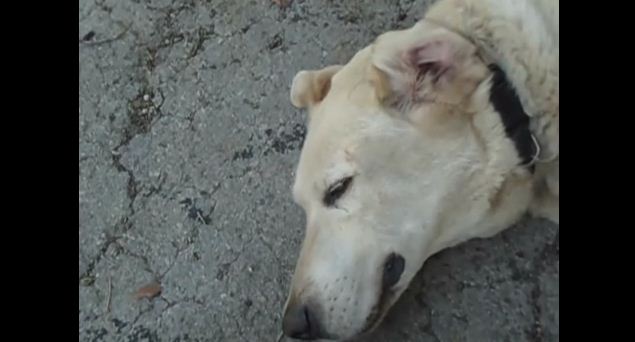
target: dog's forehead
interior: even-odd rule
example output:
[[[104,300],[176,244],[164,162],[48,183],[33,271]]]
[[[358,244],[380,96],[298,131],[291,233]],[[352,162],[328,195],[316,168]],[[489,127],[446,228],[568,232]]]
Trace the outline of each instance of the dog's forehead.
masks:
[[[356,146],[367,135],[366,128],[382,114],[367,72],[370,66],[371,48],[367,47],[359,52],[333,77],[331,89],[323,101],[310,109],[308,130],[297,168],[293,192],[295,198],[304,197],[311,191],[325,187],[328,183],[336,180],[343,175],[353,172]]]
[[[359,113],[364,110],[347,105],[333,107],[333,113],[315,113],[319,115],[326,115],[322,118],[317,118],[310,124],[297,167],[293,189],[293,195],[297,202],[307,202],[309,198],[315,199],[327,187],[338,180],[355,172],[357,146],[365,137],[364,123],[365,119],[364,114]]]

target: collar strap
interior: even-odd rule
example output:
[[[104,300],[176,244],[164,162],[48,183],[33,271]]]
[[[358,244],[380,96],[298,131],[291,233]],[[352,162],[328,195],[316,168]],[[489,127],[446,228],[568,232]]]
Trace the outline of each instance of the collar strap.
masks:
[[[536,139],[531,132],[530,127],[530,118],[523,109],[519,96],[507,78],[503,70],[497,64],[490,64],[489,68],[492,73],[492,77],[490,91],[490,101],[495,109],[499,114],[507,136],[514,144],[521,160],[522,165],[528,167],[530,171],[534,171],[534,165],[540,153],[540,147]]]

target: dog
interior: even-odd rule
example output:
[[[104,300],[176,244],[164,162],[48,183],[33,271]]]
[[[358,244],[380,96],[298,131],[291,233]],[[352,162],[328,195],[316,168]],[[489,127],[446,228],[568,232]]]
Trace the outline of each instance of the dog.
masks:
[[[400,296],[427,259],[435,253],[474,238],[488,238],[511,226],[527,214],[559,222],[559,0],[438,0],[413,27],[384,33],[345,64],[298,72],[291,83],[290,100],[295,107],[308,110],[307,133],[295,174],[293,198],[306,213],[306,231],[284,310],[282,326],[284,334],[292,338],[346,340],[365,335],[379,325],[388,310]]]

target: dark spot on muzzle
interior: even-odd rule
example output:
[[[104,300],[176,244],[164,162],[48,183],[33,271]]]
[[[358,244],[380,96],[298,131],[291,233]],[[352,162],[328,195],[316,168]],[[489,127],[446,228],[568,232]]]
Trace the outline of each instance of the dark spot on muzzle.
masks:
[[[387,289],[395,285],[399,281],[402,274],[405,268],[405,259],[400,255],[395,253],[391,253],[387,258],[384,265],[383,274],[382,285],[383,289]]]

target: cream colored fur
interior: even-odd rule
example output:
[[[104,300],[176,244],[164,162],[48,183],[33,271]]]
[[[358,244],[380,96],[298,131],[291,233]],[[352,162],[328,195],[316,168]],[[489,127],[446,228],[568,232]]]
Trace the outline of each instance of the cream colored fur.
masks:
[[[411,28],[382,34],[374,43],[358,52],[346,65],[297,73],[291,88],[291,103],[309,111],[308,132],[297,169],[293,193],[295,200],[305,210],[307,219],[306,235],[294,275],[286,307],[311,304],[323,333],[334,339],[347,339],[372,330],[410,282],[427,258],[437,252],[476,237],[490,237],[511,226],[527,212],[559,223],[559,4],[557,0],[441,0],[426,13],[424,19]],[[522,166],[513,143],[506,137],[502,123],[489,100],[490,73],[486,63],[494,61],[502,67],[521,98],[542,152],[534,174]],[[379,303],[383,265],[389,253],[399,253],[406,260],[404,272],[383,303]],[[323,199],[330,186],[347,177],[353,177],[349,188],[331,207]]]

